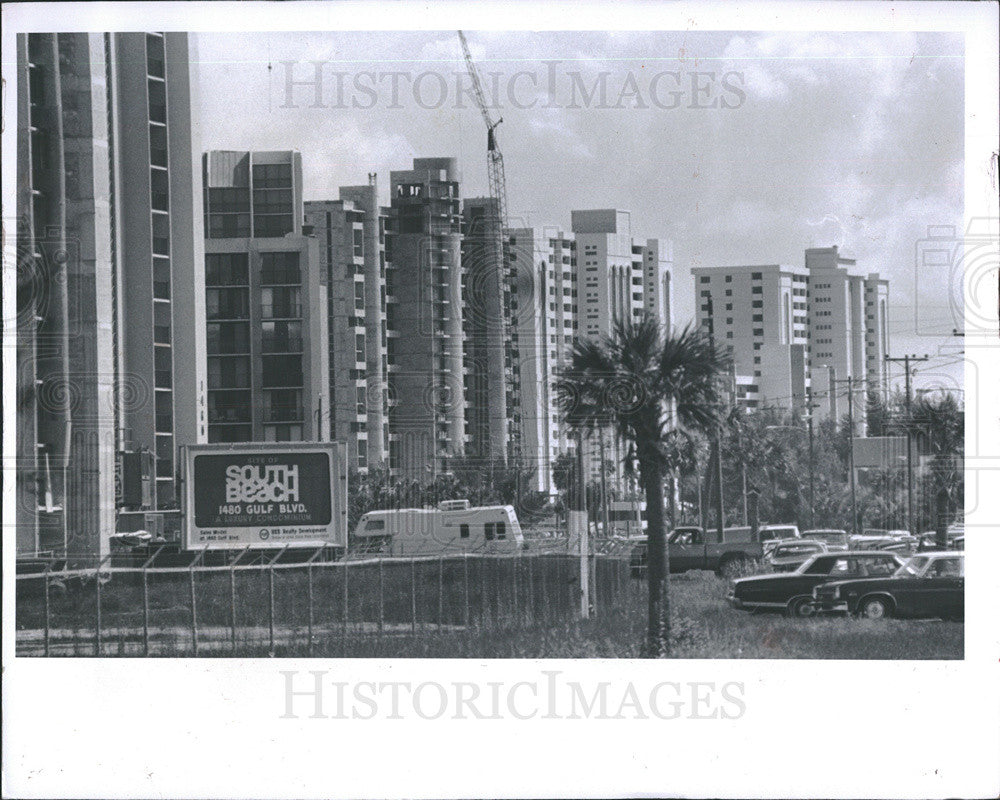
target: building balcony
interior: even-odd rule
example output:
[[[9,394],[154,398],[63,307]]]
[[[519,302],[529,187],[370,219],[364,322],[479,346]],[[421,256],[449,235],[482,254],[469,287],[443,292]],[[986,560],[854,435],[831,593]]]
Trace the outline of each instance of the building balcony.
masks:
[[[302,306],[298,304],[276,304],[274,305],[261,305],[261,316],[265,319],[294,319],[301,318],[302,314]]]
[[[271,422],[300,422],[304,421],[304,413],[302,405],[290,406],[286,406],[278,405],[266,409],[265,416],[266,421]]]
[[[262,352],[270,354],[279,353],[291,353],[298,354],[303,352],[303,342],[301,338],[292,337],[288,337],[283,339],[266,339],[262,340]]]

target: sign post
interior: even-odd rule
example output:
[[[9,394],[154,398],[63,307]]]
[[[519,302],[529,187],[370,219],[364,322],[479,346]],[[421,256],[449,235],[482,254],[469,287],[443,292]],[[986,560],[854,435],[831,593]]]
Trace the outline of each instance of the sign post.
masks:
[[[191,445],[185,448],[184,525],[184,545],[187,550],[202,549],[214,550],[275,549],[326,546],[347,547],[347,485],[343,443],[254,443],[225,445]]]

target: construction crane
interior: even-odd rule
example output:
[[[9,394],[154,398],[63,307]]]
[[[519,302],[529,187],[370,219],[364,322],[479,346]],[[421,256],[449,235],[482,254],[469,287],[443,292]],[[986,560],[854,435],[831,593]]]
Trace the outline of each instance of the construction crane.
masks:
[[[507,410],[508,394],[513,395],[512,349],[510,331],[511,307],[509,283],[506,278],[508,260],[506,237],[508,229],[506,184],[503,155],[497,142],[496,129],[503,121],[502,116],[494,120],[487,105],[482,83],[463,31],[457,31],[472,84],[474,96],[487,130],[487,159],[490,202],[483,231],[483,247],[488,260],[487,267],[495,278],[495,298],[486,298],[487,326],[487,369],[490,388],[488,397],[491,451],[506,460],[507,443],[512,441],[515,454],[518,449],[519,431],[509,429]],[[495,342],[490,342],[491,335],[499,339]]]

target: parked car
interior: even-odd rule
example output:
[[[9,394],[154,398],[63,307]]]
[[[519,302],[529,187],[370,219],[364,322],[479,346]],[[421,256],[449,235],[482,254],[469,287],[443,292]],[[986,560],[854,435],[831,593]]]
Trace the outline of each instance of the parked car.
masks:
[[[793,540],[780,540],[765,558],[765,562],[769,565],[774,572],[791,572],[797,569],[803,563],[814,555],[828,551],[827,547],[822,541]]]
[[[811,616],[813,611],[813,589],[817,586],[839,578],[846,578],[891,575],[904,563],[903,559],[893,553],[858,551],[816,554],[793,572],[749,577],[737,579],[733,582],[727,599],[731,605],[737,608],[755,610],[782,610],[790,616],[801,617]]]
[[[918,549],[918,544],[912,541],[897,539],[891,539],[871,547],[876,550],[893,552],[906,557],[913,555]]]
[[[845,551],[849,549],[849,536],[846,531],[839,529],[814,529],[803,531],[801,535],[803,539],[815,540],[822,542],[826,545],[828,550],[843,550]]]
[[[775,543],[782,539],[797,539],[801,537],[798,525],[783,524],[777,525],[761,525],[757,530],[757,535],[764,547],[765,554],[773,547]]]
[[[964,544],[965,538],[964,534],[955,537],[952,542],[952,548],[957,551],[964,551]]]
[[[711,530],[707,532],[696,526],[682,526],[674,529],[668,536],[668,546],[670,573],[676,573],[697,569],[712,570],[721,576],[736,574],[748,565],[762,558],[763,550],[759,542],[753,542],[750,527],[737,527],[724,529],[721,543],[717,531]],[[647,561],[647,541],[640,541],[633,547],[630,557],[631,576],[638,578],[645,576]]]
[[[964,619],[964,552],[935,552],[915,555],[908,559],[892,576],[833,581],[817,586],[813,591],[814,607],[821,612],[846,613],[872,619],[891,617],[939,617],[945,619]]]

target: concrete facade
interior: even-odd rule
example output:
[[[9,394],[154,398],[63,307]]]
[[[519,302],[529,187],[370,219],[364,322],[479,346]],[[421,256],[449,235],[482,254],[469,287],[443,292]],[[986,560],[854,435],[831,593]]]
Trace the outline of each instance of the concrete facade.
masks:
[[[259,152],[215,151],[204,154],[203,167],[205,202],[205,284],[208,403],[208,438],[210,442],[282,441],[326,441],[324,415],[329,415],[329,345],[327,288],[320,267],[317,239],[303,231],[302,174],[301,155],[293,151]]]
[[[118,451],[143,448],[157,455],[155,502],[163,509],[175,505],[175,454],[180,444],[204,440],[202,345],[191,319],[198,315],[197,282],[201,266],[200,237],[191,235],[197,228],[198,187],[192,179],[194,147],[189,44],[186,34],[131,33],[127,34],[32,34],[18,38],[18,177],[19,226],[18,345],[18,555],[65,555],[81,563],[107,555],[116,524]]]
[[[390,185],[395,229],[393,256],[395,278],[388,310],[390,325],[397,332],[391,357],[397,367],[388,374],[390,441],[390,465],[401,477],[426,481],[447,470],[448,458],[465,450],[465,415],[461,253],[460,176],[455,158],[417,158],[411,170],[390,172]]]
[[[387,217],[378,206],[377,191],[374,181],[366,186],[340,187],[341,200],[305,202],[306,219],[318,241],[321,273],[325,274],[328,290],[330,388],[331,408],[329,434],[332,439],[348,441],[349,467],[363,471],[387,461],[389,447],[388,408],[388,377],[387,276],[392,267],[387,258]]]

